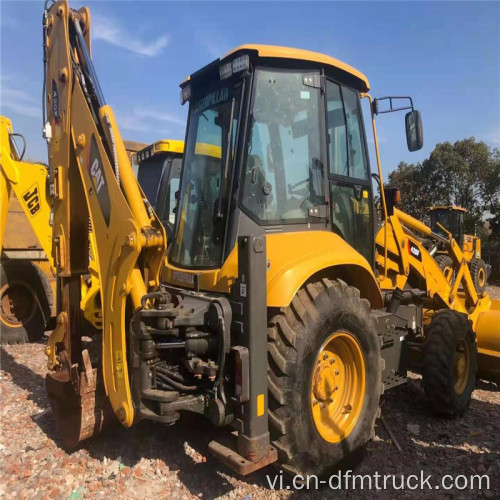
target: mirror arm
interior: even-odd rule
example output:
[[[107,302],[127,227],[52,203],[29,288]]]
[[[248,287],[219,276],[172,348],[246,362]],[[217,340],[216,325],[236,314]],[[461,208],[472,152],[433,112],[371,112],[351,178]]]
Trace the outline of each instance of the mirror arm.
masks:
[[[380,190],[381,201],[384,217],[384,273],[380,280],[387,278],[387,260],[388,256],[387,249],[387,226],[389,221],[383,183],[382,169],[381,166],[379,150],[377,134],[376,129],[375,116],[374,101],[370,94],[366,93],[361,93],[360,98],[368,98],[370,103],[371,116],[374,141],[378,171]]]
[[[396,112],[411,109],[412,112],[414,110],[413,101],[410,96],[385,96],[387,97],[376,98],[373,100],[372,105],[373,111],[376,115],[381,114]],[[397,108],[393,108],[393,99],[408,99],[411,105]],[[390,106],[388,110],[380,111],[379,106],[379,101],[389,100],[389,106]]]

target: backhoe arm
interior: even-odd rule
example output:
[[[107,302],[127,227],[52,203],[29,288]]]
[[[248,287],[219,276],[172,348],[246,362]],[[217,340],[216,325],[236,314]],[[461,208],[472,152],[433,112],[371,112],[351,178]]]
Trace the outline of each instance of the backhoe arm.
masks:
[[[61,397],[70,383],[77,388],[75,397],[81,411],[79,436],[66,439],[70,444],[89,436],[99,427],[97,410],[87,411],[87,394],[96,391],[96,370],[92,368],[86,352],[81,348],[80,275],[88,271],[88,222],[90,217],[99,265],[103,319],[102,358],[103,378],[107,396],[115,414],[123,425],[130,426],[134,418],[127,367],[125,314],[127,303],[135,310],[142,307],[141,300],[146,293],[158,286],[159,269],[166,246],[165,230],[142,194],[135,177],[111,108],[106,105],[93,67],[90,52],[90,14],[87,7],[76,11],[70,9],[66,0],[61,0],[51,5],[44,15],[44,48],[46,119],[45,132],[49,146],[50,179],[54,186],[54,242],[53,253],[59,280],[58,327],[51,336],[48,349],[49,367],[58,370],[47,383],[48,390],[57,405],[70,406]],[[65,407],[58,418],[66,418]],[[95,395],[89,399],[97,401]]]

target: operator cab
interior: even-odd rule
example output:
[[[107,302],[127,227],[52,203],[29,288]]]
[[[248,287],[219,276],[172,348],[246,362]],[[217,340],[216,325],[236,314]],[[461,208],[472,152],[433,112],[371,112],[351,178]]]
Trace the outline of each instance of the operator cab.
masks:
[[[136,175],[139,183],[148,201],[156,211],[167,233],[167,241],[170,242],[173,234],[176,200],[175,195],[179,188],[181,170],[184,147],[183,141],[173,140],[160,140],[134,153],[131,158],[131,163],[137,167]]]
[[[184,147],[183,141],[175,140],[160,140],[142,149],[135,154],[132,159],[132,163],[137,165],[137,178],[148,200],[154,208],[156,208],[157,200],[161,190],[163,181],[175,180],[180,178],[180,171]],[[164,179],[164,174],[172,169],[172,175],[168,176]],[[178,189],[178,180],[177,185],[174,191]]]
[[[187,269],[219,269],[235,245],[238,233],[261,234],[297,231],[330,230],[338,234],[374,266],[374,212],[369,160],[359,95],[370,90],[366,77],[353,68],[333,58],[309,51],[257,45],[247,45],[238,48],[195,73],[181,85],[182,102],[190,101],[185,154],[174,239],[170,249],[169,262],[175,267]],[[200,154],[200,142],[220,150],[219,157]]]
[[[442,227],[452,234],[453,237],[462,248],[464,237],[463,220],[464,214],[466,211],[464,208],[456,206],[436,206],[434,207],[430,207],[430,213],[431,227],[432,231],[444,237],[448,237],[446,233],[442,228]]]

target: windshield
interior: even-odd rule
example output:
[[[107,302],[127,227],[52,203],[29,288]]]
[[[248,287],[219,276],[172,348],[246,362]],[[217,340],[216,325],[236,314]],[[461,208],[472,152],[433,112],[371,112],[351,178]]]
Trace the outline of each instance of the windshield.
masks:
[[[247,157],[243,175],[243,184],[242,205],[251,216],[259,222],[267,224],[295,223],[310,220],[309,208],[325,204],[324,183],[324,162],[321,141],[321,90],[304,84],[313,81],[313,73],[267,70],[261,69],[256,71],[252,115],[252,125]]]
[[[438,223],[451,233],[455,232],[454,231],[453,222],[453,212],[450,210],[432,210],[431,213],[431,228],[433,232],[444,237],[448,237],[446,233],[438,224]]]
[[[230,173],[232,156],[231,151],[234,145],[239,107],[239,94],[228,86],[219,88],[200,99],[191,102],[184,163],[182,175],[178,208],[179,212],[176,222],[175,232],[170,257],[171,262],[175,265],[186,268],[208,268],[221,266],[227,203],[227,184]],[[231,136],[232,142],[227,141]]]

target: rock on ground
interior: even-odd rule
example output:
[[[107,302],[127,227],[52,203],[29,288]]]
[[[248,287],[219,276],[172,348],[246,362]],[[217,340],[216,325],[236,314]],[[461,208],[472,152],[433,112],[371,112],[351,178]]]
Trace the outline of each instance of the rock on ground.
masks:
[[[270,499],[287,498],[297,493],[309,498],[322,498],[333,494],[328,488],[317,491],[293,491],[293,486],[285,480],[281,492],[270,489],[267,474],[273,479],[278,471],[272,467],[243,478],[237,476],[210,456],[207,443],[226,432],[193,415],[185,415],[176,426],[168,428],[149,422],[143,422],[129,429],[115,428],[82,444],[78,450],[68,453],[62,449],[45,392],[44,380],[46,363],[43,342],[1,347],[0,393],[0,498],[58,499],[109,498],[171,498],[175,499],[208,498]],[[377,496],[390,499],[400,497],[425,499],[434,496],[445,498],[500,498],[500,391],[495,384],[479,381],[469,409],[463,419],[447,420],[434,417],[424,406],[420,378],[414,375],[408,384],[387,392],[383,397],[382,411],[385,421],[403,450],[399,451],[378,419],[375,438],[368,446],[365,458],[354,472],[358,474],[432,474],[434,486],[447,474],[468,476],[487,474],[490,478],[490,491],[467,490],[395,490],[391,488],[377,492]],[[369,493],[358,486],[354,492],[334,491],[333,495],[340,498],[363,498]]]

